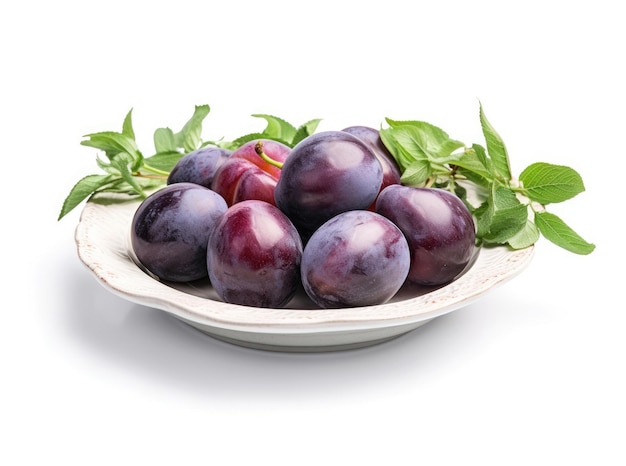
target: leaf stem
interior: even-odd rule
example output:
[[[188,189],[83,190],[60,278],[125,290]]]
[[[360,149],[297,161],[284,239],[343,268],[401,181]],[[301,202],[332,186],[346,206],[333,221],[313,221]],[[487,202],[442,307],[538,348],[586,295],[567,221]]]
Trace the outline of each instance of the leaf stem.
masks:
[[[153,175],[140,173],[141,172],[135,172],[137,173],[133,173],[133,176],[141,178],[151,179],[162,180],[166,180],[168,176],[167,175],[166,173],[165,175],[157,174]]]
[[[166,177],[169,176],[169,172],[164,171],[156,168],[149,165],[144,162],[142,166],[142,168],[143,168],[154,173],[158,175],[161,175]]]
[[[262,141],[258,141],[255,145],[254,147],[255,151],[263,160],[271,165],[276,167],[280,169],[282,169],[283,165],[283,163],[275,160],[271,158],[266,154],[265,153],[263,149],[263,143]]]
[[[529,206],[534,213],[539,213],[546,212],[546,210],[545,205],[535,201],[529,201]]]
[[[437,178],[436,176],[430,176],[425,182],[423,187],[428,188],[430,188],[435,182]]]

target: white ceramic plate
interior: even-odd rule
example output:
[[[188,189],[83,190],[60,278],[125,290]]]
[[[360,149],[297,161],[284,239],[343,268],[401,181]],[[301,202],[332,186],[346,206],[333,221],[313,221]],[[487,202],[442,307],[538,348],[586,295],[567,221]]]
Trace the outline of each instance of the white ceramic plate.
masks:
[[[437,317],[466,306],[498,285],[512,278],[523,270],[532,258],[533,247],[515,252],[503,247],[481,249],[471,267],[465,274],[450,284],[436,289],[420,288],[403,289],[388,304],[335,310],[316,310],[303,292],[297,295],[287,307],[282,309],[265,309],[228,304],[220,301],[207,280],[185,284],[171,284],[160,282],[143,271],[134,261],[130,245],[130,227],[133,215],[139,204],[135,202],[100,204],[91,201],[85,205],[75,235],[79,257],[104,287],[129,301],[162,310],[216,338],[243,346],[278,351],[330,351],[362,347],[382,342],[409,332]]]

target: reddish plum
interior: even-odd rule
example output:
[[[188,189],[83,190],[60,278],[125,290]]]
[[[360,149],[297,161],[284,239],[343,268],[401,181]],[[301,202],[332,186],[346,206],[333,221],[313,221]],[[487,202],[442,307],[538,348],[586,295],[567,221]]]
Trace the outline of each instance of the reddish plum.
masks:
[[[295,293],[300,283],[300,267],[303,245],[297,230],[286,216],[274,205],[258,200],[245,200],[237,203],[230,207],[217,223],[209,240],[206,259],[210,281],[220,298],[229,303],[251,306],[280,308],[287,304]]]
[[[254,140],[246,143],[234,151],[230,157],[220,167],[213,178],[211,188],[223,196],[229,206],[241,201],[251,199],[262,200],[271,204],[275,204],[274,195],[274,190],[281,173],[281,169],[265,161],[257,154],[255,147],[260,140]],[[283,163],[292,150],[282,143],[270,140],[261,140],[264,153],[273,160],[279,163]]]

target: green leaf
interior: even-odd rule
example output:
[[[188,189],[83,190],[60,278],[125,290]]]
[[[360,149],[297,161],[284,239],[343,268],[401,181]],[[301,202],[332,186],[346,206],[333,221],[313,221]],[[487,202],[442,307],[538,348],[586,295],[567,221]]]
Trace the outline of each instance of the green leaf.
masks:
[[[422,187],[432,174],[432,168],[427,160],[421,159],[423,160],[416,160],[407,167],[403,172],[401,176],[401,183],[405,185]]]
[[[207,105],[200,105],[195,107],[192,115],[179,132],[176,133],[168,127],[158,128],[153,132],[153,139],[156,153],[178,151],[186,153],[196,150],[200,145],[202,141],[201,137],[203,121],[210,112],[210,107]]]
[[[95,174],[86,176],[81,179],[74,185],[69,194],[64,200],[58,219],[59,220],[80,204],[84,200],[96,191],[106,185],[112,182],[115,178],[113,175],[103,175]]]
[[[485,242],[490,243],[504,244],[524,227],[527,221],[528,215],[528,208],[520,202],[513,191],[506,187],[494,184],[491,193],[484,207],[476,212],[478,218],[477,225],[477,236]]]
[[[127,114],[124,120],[122,130],[122,134],[133,140],[135,139],[135,135],[132,122],[132,108]]]
[[[87,134],[86,137],[90,139],[81,142],[82,145],[96,148],[104,151],[108,158],[111,159],[119,153],[124,152],[130,155],[135,159],[141,158],[141,154],[138,148],[135,140],[127,135],[121,133],[109,131]]]
[[[252,114],[253,117],[264,119],[268,124],[262,133],[264,138],[275,140],[281,140],[291,142],[296,134],[297,130],[293,125],[282,119],[273,115],[261,114]]]
[[[429,123],[419,120],[396,120],[389,118],[385,118],[386,123],[392,128],[395,128],[403,126],[421,126],[425,125],[434,126]]]
[[[150,170],[155,169],[164,172],[169,172],[173,169],[176,164],[184,155],[179,152],[174,150],[174,151],[165,152],[161,152],[154,155],[150,157],[144,158],[144,167],[148,166]]]
[[[259,139],[266,139],[278,142],[292,148],[303,139],[313,134],[321,121],[321,119],[313,119],[308,121],[297,128],[283,119],[272,115],[262,114],[252,114],[253,117],[264,119],[267,123],[266,128],[261,132],[257,132],[246,134],[237,138],[232,141],[222,141],[213,144],[230,150],[235,150],[242,145],[248,142]]]
[[[429,123],[421,121],[398,121],[387,118],[386,121],[390,125],[392,132],[396,132],[396,140],[408,150],[412,154],[422,154],[433,160],[441,162],[454,151],[465,146],[462,142],[451,139],[447,133],[440,128]]]
[[[244,135],[237,138],[232,141],[220,144],[220,147],[229,149],[233,151],[240,147],[248,142],[264,138],[262,133],[250,133]]]
[[[115,167],[119,172],[123,180],[127,182],[131,186],[136,189],[137,193],[143,196],[144,194],[143,188],[141,186],[133,175],[134,169],[133,171],[134,160],[130,154],[123,152],[116,155],[111,161],[111,166]]]
[[[489,122],[485,115],[481,103],[480,108],[480,120],[483,133],[486,142],[488,155],[492,161],[493,165],[494,174],[498,176],[502,181],[511,181],[511,172],[508,152],[502,139]]]
[[[402,172],[413,162],[417,159],[406,150],[402,146],[396,137],[396,133],[393,128],[386,128],[379,130],[379,134],[384,144],[398,164]],[[423,159],[422,155],[419,159]]]
[[[399,156],[397,161],[403,170],[415,161],[420,160],[428,159],[428,156],[422,147],[423,145],[418,129],[411,126],[395,126],[383,131],[383,133],[392,137],[383,139],[392,141],[394,147],[389,147],[390,152]]]
[[[585,190],[582,178],[574,169],[566,166],[556,165],[542,162],[538,162],[530,165],[521,173],[519,178],[523,185],[524,190],[529,199],[545,205],[548,204],[562,202],[572,198]]]
[[[313,119],[298,127],[294,136],[290,142],[290,147],[293,147],[301,141],[307,137],[315,133],[319,124],[323,120],[319,119]]]
[[[483,147],[476,144],[474,144],[471,149],[465,151],[449,162],[462,169],[458,171],[469,179],[482,185],[488,185],[493,179],[490,168],[490,160],[487,158]]]
[[[545,212],[536,212],[534,218],[535,223],[542,235],[547,239],[558,246],[576,254],[585,255],[590,254],[595,249],[595,245],[587,242],[557,216],[551,213]]]
[[[537,242],[540,236],[539,230],[533,222],[529,218],[524,227],[517,233],[508,240],[508,244],[514,249],[524,249],[531,246]]]
[[[226,145],[220,145],[220,147],[226,148],[230,150],[234,150],[243,145],[251,141],[262,139],[272,140],[290,146],[290,142],[277,138],[269,137],[263,133],[251,133],[239,137]]]
[[[190,152],[198,148],[201,141],[202,125],[203,121],[209,113],[210,109],[209,105],[200,105],[195,107],[192,117],[188,120],[179,133],[176,134],[177,146],[186,152]]]
[[[177,151],[178,147],[176,140],[177,139],[173,131],[169,128],[157,128],[154,133],[153,138],[155,149],[157,153],[162,153],[174,151]]]

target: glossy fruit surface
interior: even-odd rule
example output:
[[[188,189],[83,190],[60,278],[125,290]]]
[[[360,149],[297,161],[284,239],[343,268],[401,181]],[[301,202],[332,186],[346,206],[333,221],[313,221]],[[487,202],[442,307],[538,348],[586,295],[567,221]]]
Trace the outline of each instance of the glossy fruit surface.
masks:
[[[288,216],[304,236],[309,235],[326,221],[340,213],[351,210],[368,208],[377,197],[382,181],[382,168],[380,162],[365,143],[355,136],[343,131],[327,131],[314,134],[306,138],[296,145],[282,167],[282,173],[275,190],[276,205]]]
[[[364,306],[384,303],[394,296],[403,284],[408,274],[410,263],[410,253],[406,238],[397,226],[383,216],[368,210],[355,210],[339,214],[326,222],[312,235],[303,252],[301,271],[302,282],[307,295],[321,308],[332,308]]]
[[[262,200],[271,204],[275,204],[274,197],[274,190],[281,173],[281,169],[274,166],[262,159],[255,150],[255,145],[260,141],[254,140],[246,143],[234,151],[216,172],[210,188],[222,195],[229,206],[241,201],[253,199]],[[291,151],[289,147],[279,142],[268,140],[262,140],[263,150],[268,157],[280,163],[284,162]]]
[[[300,284],[300,267],[302,252],[302,242],[296,229],[287,217],[275,206],[266,202],[257,200],[245,200],[232,205],[218,222],[209,240],[206,260],[210,281],[219,297],[228,303],[260,307],[282,308],[292,298]]]
[[[373,128],[365,126],[353,126],[342,129],[347,132],[357,137],[367,144],[382,165],[383,176],[380,191],[389,185],[401,183],[401,170],[392,155],[382,142],[379,131]],[[375,202],[370,206],[370,210],[375,210]]]
[[[411,254],[411,265],[408,279],[412,282],[423,285],[438,285],[447,283],[453,280],[466,268],[473,256],[475,249],[475,225],[471,214],[468,209],[458,197],[448,191],[431,188],[420,188],[397,185],[393,185],[384,189],[379,195],[376,206],[376,211],[388,218],[400,228],[407,238]]]
[[[230,155],[231,151],[225,149],[214,147],[206,147],[194,151],[187,154],[180,159],[172,169],[167,180],[167,185],[180,182],[189,182],[201,185],[205,187],[210,188],[214,176],[217,170],[227,159]]]
[[[217,221],[228,208],[222,196],[207,188],[193,183],[175,183],[153,193],[140,204],[133,217],[131,229],[131,245],[138,260],[146,269],[161,280],[180,282],[196,280],[207,277],[206,256],[208,238]]]

